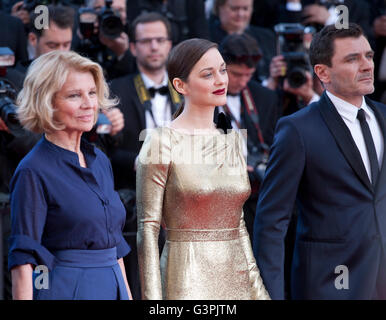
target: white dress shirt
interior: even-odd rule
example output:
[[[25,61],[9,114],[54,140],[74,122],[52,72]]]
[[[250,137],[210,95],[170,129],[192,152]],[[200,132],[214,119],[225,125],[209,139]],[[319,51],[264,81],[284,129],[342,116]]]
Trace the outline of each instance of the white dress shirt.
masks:
[[[167,95],[161,95],[160,93],[156,92],[153,98],[151,99],[152,111],[154,117],[154,121],[149,111],[147,109],[145,113],[146,123],[146,129],[152,129],[157,127],[155,126],[164,126],[168,125],[171,121],[171,106]],[[168,85],[168,76],[166,71],[162,83],[159,85],[155,84],[149,77],[142,73],[141,74],[144,84],[147,89],[151,87],[158,88]]]
[[[327,95],[335,106],[338,112],[351,132],[353,139],[357,146],[362,158],[365,167],[370,180],[371,182],[371,174],[370,161],[359,121],[357,118],[359,108],[337,97],[328,91],[326,91]],[[364,97],[362,99],[362,104],[360,108],[364,110],[367,123],[368,123],[375,147],[380,169],[382,166],[383,155],[384,147],[384,143],[382,131],[377,121],[373,111],[366,103]]]

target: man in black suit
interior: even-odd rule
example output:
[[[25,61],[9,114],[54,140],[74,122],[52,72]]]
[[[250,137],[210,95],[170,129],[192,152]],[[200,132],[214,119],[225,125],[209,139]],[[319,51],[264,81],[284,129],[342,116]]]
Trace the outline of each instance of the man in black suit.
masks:
[[[279,115],[279,100],[275,92],[264,87],[257,82],[251,79],[256,69],[258,62],[261,57],[261,53],[255,39],[246,34],[234,34],[226,37],[219,47],[221,53],[227,65],[227,69],[229,80],[228,88],[227,105],[220,107],[218,111],[225,112],[229,118],[234,129],[247,129],[247,136],[244,137],[244,154],[248,161],[248,166],[249,174],[252,186],[252,194],[244,206],[244,217],[249,234],[252,236],[253,224],[256,208],[259,184],[261,183],[263,172],[259,175],[255,170],[256,161],[254,162],[257,156],[265,157],[268,153],[268,149],[272,142],[276,122]]]
[[[157,12],[142,14],[133,21],[130,31],[130,49],[136,60],[139,73],[115,79],[111,83],[111,90],[120,100],[119,107],[124,115],[125,125],[123,130],[117,137],[109,152],[115,178],[115,187],[120,190],[121,195],[129,194],[127,202],[135,201],[135,186],[136,160],[143,142],[144,137],[140,138],[140,134],[146,129],[150,129],[167,124],[172,119],[172,115],[176,110],[181,102],[179,96],[170,83],[166,71],[166,61],[172,45],[170,38],[171,34],[170,24],[166,18]],[[126,205],[127,213],[126,226],[124,232],[126,238],[133,251],[124,259],[128,278],[133,297],[140,299],[140,294],[136,248],[136,214],[132,202]]]
[[[350,24],[348,29],[336,29],[334,25],[327,26],[314,36],[310,49],[310,60],[315,72],[326,89],[320,100],[293,114],[279,119],[266,173],[260,193],[254,227],[254,253],[265,285],[272,299],[284,299],[284,239],[295,202],[298,208],[298,218],[291,279],[291,294],[293,299],[386,299],[386,252],[385,248],[386,230],[386,158],[384,154],[384,144],[386,137],[386,106],[364,97],[374,91],[374,71],[373,52],[359,25]]]

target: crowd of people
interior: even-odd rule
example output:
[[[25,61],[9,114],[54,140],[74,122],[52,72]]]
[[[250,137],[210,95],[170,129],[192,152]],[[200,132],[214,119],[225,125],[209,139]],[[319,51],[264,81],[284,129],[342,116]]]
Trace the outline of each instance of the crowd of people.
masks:
[[[349,254],[345,246],[354,235],[337,220],[323,219],[323,197],[334,209],[328,215],[355,211],[351,205],[372,211],[371,202],[380,200],[375,212],[382,209],[382,139],[375,142],[380,174],[375,178],[371,159],[360,164],[344,163],[339,150],[348,158],[361,157],[369,140],[356,153],[341,145],[340,138],[353,145],[358,141],[347,138],[347,129],[326,128],[315,114],[321,105],[342,105],[340,92],[365,96],[369,115],[380,122],[378,136],[382,136],[382,107],[372,107],[372,99],[386,104],[386,2],[382,0],[277,0],[273,1],[233,0],[65,0],[48,3],[48,29],[37,25],[39,1],[3,0],[0,4],[0,47],[8,47],[14,54],[14,64],[2,68],[0,86],[8,88],[0,92],[0,193],[11,198],[0,206],[3,223],[4,299],[26,298],[51,299],[117,299],[225,299],[386,298],[383,286],[386,276],[377,270],[385,264],[386,255],[377,248],[363,258],[372,267],[352,265],[353,273],[374,273],[360,294],[337,294],[314,279],[317,273],[328,278],[314,263],[323,258],[335,266],[342,264],[338,258]],[[168,158],[167,150],[174,144],[185,146],[187,137],[178,131],[192,126],[218,133],[212,124],[239,132],[240,166],[247,174],[236,180],[220,178],[225,171],[172,165],[150,167],[143,164],[154,140],[161,145],[161,157]],[[323,55],[328,43],[340,46],[339,55],[355,47],[375,64],[362,72],[373,77],[374,89],[343,88],[347,69],[338,70],[337,49]],[[34,265],[54,266],[54,260],[60,260],[51,276],[61,280],[47,293],[26,284],[25,279],[32,278]],[[363,219],[360,210],[355,213],[359,221],[349,223],[362,235],[361,226],[376,230],[371,241],[382,241],[381,222]],[[348,8],[351,33],[336,30],[340,4]],[[224,282],[218,288],[209,280],[216,267]],[[338,108],[342,118],[338,121],[331,110],[321,117],[330,123],[347,121]],[[218,99],[206,100],[204,86],[210,87],[211,80]],[[336,177],[350,170],[357,171],[344,179],[323,180],[319,174]],[[72,267],[81,280],[69,286],[68,267]],[[325,156],[316,163],[318,151],[338,159],[334,169]],[[20,123],[11,122],[4,110],[14,108]],[[207,235],[202,230],[226,228],[228,233]],[[97,277],[107,279],[97,290],[89,283]],[[353,182],[358,174],[369,189],[364,191]],[[339,195],[350,203],[335,203],[330,187]],[[327,142],[318,141],[317,135],[328,135],[328,129],[335,135]],[[353,257],[365,249],[352,242]],[[195,107],[213,105],[208,114]],[[89,251],[85,260],[79,259],[79,250]],[[180,229],[199,229],[200,233],[188,234]],[[362,99],[346,102],[361,108]],[[208,256],[224,254],[222,263]],[[80,272],[85,267],[99,267],[97,271]],[[200,66],[207,74],[194,73]],[[218,215],[216,219],[207,217],[208,212]],[[81,100],[85,107],[75,110]],[[105,295],[97,295],[101,287]],[[200,204],[193,208],[193,199]],[[238,237],[228,230],[237,230]],[[54,120],[54,110],[60,110]]]

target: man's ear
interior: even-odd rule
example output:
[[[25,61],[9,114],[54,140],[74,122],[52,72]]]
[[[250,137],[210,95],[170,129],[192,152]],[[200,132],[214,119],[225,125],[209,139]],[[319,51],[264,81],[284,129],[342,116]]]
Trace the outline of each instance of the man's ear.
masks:
[[[135,43],[131,42],[130,40],[129,42],[129,48],[131,53],[135,58],[137,55],[136,51],[136,47]]]
[[[315,73],[323,84],[327,84],[330,83],[330,69],[327,65],[321,64],[316,64],[314,67],[314,71]]]
[[[36,48],[38,40],[37,35],[35,33],[31,32],[29,32],[28,37],[28,41],[32,47]]]
[[[183,94],[181,95],[186,95],[188,92],[186,87],[186,83],[179,78],[174,78],[172,82],[174,87],[178,93]]]

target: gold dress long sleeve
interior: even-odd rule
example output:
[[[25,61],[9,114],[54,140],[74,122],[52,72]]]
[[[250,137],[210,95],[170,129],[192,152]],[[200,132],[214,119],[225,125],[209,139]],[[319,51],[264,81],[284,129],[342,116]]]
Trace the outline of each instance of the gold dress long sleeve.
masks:
[[[138,226],[137,240],[140,275],[143,299],[201,299],[205,300],[228,299],[269,299],[255,261],[243,217],[243,205],[250,194],[250,186],[240,140],[240,136],[235,130],[227,134],[194,135],[174,129],[164,127],[153,130],[146,138],[140,153],[137,169],[137,204]],[[167,239],[160,258],[159,256],[158,239],[161,224],[166,229]]]

